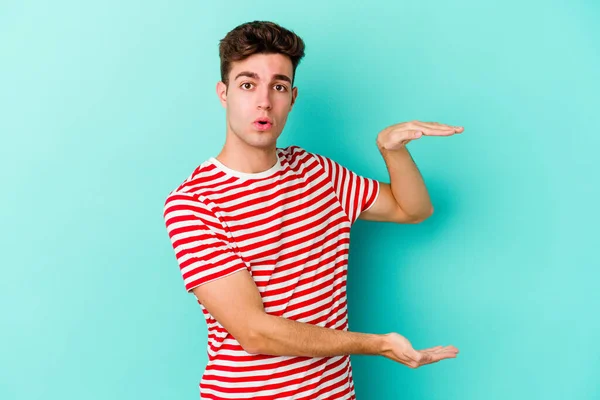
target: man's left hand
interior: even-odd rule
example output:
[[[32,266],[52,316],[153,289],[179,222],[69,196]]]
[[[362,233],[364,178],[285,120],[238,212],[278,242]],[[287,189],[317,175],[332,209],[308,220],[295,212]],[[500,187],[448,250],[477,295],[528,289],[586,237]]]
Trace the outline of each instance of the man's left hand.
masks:
[[[423,122],[415,120],[413,121],[396,124],[386,128],[379,133],[377,139],[377,144],[380,149],[393,150],[398,150],[406,146],[410,141],[418,139],[423,136],[449,136],[462,133],[465,127],[459,126],[454,126],[432,122]]]

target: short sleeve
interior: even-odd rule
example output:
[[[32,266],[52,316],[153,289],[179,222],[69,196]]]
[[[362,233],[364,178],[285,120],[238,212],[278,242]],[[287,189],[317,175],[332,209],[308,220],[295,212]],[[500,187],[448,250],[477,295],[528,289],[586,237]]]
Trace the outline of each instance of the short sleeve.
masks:
[[[164,209],[164,219],[166,226],[184,282],[186,291],[190,292],[196,287],[226,276],[246,268],[246,264],[229,243],[221,222],[208,207],[194,196],[186,193],[172,192],[166,199]]]
[[[361,213],[369,209],[375,202],[379,194],[380,186],[379,181],[359,175],[328,157],[312,153],[321,165],[331,181],[338,198],[351,223],[355,222]]]

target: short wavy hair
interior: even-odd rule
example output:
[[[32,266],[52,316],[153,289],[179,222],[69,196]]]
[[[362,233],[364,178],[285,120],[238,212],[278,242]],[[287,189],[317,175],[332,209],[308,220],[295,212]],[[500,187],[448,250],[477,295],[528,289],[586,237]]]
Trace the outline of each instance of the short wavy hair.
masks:
[[[267,21],[251,21],[238,26],[229,32],[219,43],[219,48],[221,81],[228,86],[232,62],[244,60],[254,54],[261,53],[271,54],[278,53],[288,56],[292,63],[293,69],[292,86],[294,81],[297,67],[304,56],[305,46],[304,42],[299,36],[275,23]]]

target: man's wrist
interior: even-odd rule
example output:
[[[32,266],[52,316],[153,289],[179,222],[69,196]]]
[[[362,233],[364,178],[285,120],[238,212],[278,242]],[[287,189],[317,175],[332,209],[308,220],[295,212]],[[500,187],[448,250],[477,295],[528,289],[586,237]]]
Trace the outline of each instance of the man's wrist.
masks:
[[[388,339],[388,335],[386,334],[377,334],[376,337],[376,350],[375,355],[382,355],[390,349],[390,345]]]
[[[406,145],[400,144],[395,143],[395,144],[390,143],[390,131],[386,129],[379,133],[376,139],[376,143],[377,147],[381,153],[383,156],[383,154],[392,152],[395,153],[402,150],[406,150]]]
[[[386,137],[387,133],[386,130],[382,130],[377,136],[376,140],[376,144],[378,148],[380,151],[385,150],[385,145]]]

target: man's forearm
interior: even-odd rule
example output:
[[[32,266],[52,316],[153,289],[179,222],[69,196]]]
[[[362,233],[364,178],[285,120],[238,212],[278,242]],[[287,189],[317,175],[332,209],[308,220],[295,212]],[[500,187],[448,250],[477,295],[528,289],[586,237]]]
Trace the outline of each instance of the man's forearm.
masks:
[[[268,314],[264,314],[260,321],[257,321],[258,326],[252,336],[251,345],[246,351],[257,354],[317,357],[330,357],[350,354],[379,355],[386,349],[386,342],[385,335],[360,333],[327,328],[322,327],[308,323],[297,322],[289,319]]]
[[[431,215],[433,208],[428,192],[422,177],[407,148],[406,147],[396,150],[388,150],[378,146],[379,149],[385,161],[390,178],[390,186],[395,199],[402,210],[406,213],[417,218],[426,218]]]

